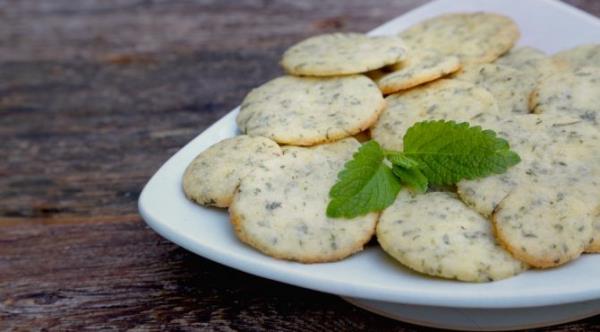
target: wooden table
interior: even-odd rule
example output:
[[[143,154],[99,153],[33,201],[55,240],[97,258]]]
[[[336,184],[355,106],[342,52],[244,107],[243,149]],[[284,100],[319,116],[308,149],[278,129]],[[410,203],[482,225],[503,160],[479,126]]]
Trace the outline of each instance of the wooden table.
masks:
[[[366,31],[425,2],[424,0],[382,1],[375,3],[359,0],[272,1],[268,0],[221,1],[71,0],[0,0],[0,330],[167,330],[261,330],[320,331],[333,330],[410,331],[417,327],[383,318],[355,308],[335,296],[318,293],[251,276],[202,259],[165,240],[146,227],[137,212],[136,202],[143,184],[170,155],[240,102],[250,88],[281,73],[276,61],[287,46],[309,35],[334,31]],[[547,331],[600,331],[600,316],[553,328]],[[592,0],[570,0],[572,4],[599,16],[600,2]]]

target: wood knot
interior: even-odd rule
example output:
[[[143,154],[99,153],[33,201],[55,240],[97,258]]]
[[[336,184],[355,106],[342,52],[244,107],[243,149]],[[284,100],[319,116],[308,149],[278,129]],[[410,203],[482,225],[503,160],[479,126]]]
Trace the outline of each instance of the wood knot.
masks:
[[[110,54],[104,58],[104,61],[111,64],[120,65],[143,64],[151,64],[157,62],[154,58],[149,55],[145,54],[137,54],[131,53],[133,54]]]
[[[344,21],[344,17],[340,16],[335,16],[337,17],[330,17],[322,19],[315,21],[312,23],[313,27],[319,30],[326,30],[339,29],[344,27],[345,23]]]

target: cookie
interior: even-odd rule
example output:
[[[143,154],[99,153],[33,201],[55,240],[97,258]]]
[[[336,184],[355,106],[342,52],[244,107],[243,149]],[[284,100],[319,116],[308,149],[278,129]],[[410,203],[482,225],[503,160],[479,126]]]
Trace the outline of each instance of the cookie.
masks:
[[[537,82],[536,77],[532,76],[525,72],[514,69],[510,67],[496,64],[482,64],[469,66],[465,68],[453,77],[457,79],[470,82],[489,91],[495,98],[498,104],[498,109],[504,117],[516,114],[525,114],[529,113],[529,97]]]
[[[386,99],[387,107],[377,122],[371,129],[372,138],[381,144],[385,149],[402,151],[402,139],[407,129],[417,122],[428,120],[437,120],[442,119],[460,121],[467,121],[473,124],[478,123],[480,117],[484,114],[497,114],[498,110],[494,97],[486,90],[478,87],[471,83],[457,80],[441,79],[428,84],[414,88],[405,92],[390,95]]]
[[[492,217],[498,239],[515,257],[534,267],[541,268],[548,268],[564,264],[580,256],[593,239],[592,220],[592,210],[581,201],[578,196],[572,192],[551,186],[537,184],[517,187],[499,204]]]
[[[329,201],[329,191],[336,181],[338,173],[361,145],[353,137],[333,143],[308,148],[300,147],[284,147],[284,156],[266,162],[262,168],[256,169],[243,179],[229,209],[231,219],[236,233],[240,240],[266,254],[277,258],[308,263],[336,261],[344,258],[362,249],[373,235],[378,214],[372,213],[349,220],[328,218],[325,211]]]
[[[441,77],[454,72],[460,69],[460,63],[457,57],[453,56],[443,55],[434,51],[421,50],[411,52],[408,59],[392,66],[391,72],[385,74],[376,80],[377,85],[384,94],[390,94],[401,90],[405,90],[421,84],[435,80]]]
[[[448,14],[434,17],[419,23],[400,33],[400,35],[410,49],[431,49],[446,55],[453,55],[458,57],[463,65],[485,63],[491,62],[512,48],[519,37],[519,30],[514,21],[505,16],[489,13],[477,12],[475,13],[460,13]]]
[[[293,46],[284,53],[281,64],[287,72],[294,75],[309,76],[332,76],[362,73],[396,63],[406,58],[406,49],[402,40],[397,36],[369,36],[358,33],[333,33],[315,36],[307,39]]]
[[[540,82],[533,92],[530,99],[530,108],[534,113],[555,114],[566,114],[576,116],[599,127],[600,123],[600,68],[586,67],[573,71],[567,70],[561,71],[549,76]]]
[[[392,205],[383,212],[377,227],[377,238],[383,249],[402,264],[416,271],[432,276],[471,282],[487,282],[507,278],[518,274],[526,269],[526,265],[515,259],[496,242],[490,221],[469,208],[452,193],[444,192],[433,192],[415,195],[404,189]]]
[[[593,212],[600,204],[600,144],[600,132],[588,122],[549,114],[521,116],[522,117],[532,117],[533,123],[546,122],[540,126],[541,135],[530,127],[521,128],[524,132],[534,133],[524,145],[515,144],[515,150],[518,150],[523,159],[522,163],[505,174],[514,180],[519,179],[514,187],[508,192],[507,197],[513,195],[515,191],[524,190],[528,188],[542,188],[543,194],[558,198],[565,197],[577,212],[583,215],[564,216],[559,220],[568,224],[576,223],[578,219],[590,219],[593,223]],[[531,253],[531,264],[540,267],[560,265],[579,256],[581,250],[592,251],[595,246],[593,228],[590,239],[585,233],[579,240],[583,249],[574,246],[570,251],[564,250],[563,256],[557,255],[556,250],[551,254],[539,252],[535,255]],[[523,197],[507,202],[505,198],[495,209],[496,213],[501,209],[516,209],[512,205],[508,208],[506,206],[523,200],[522,204],[528,205]],[[552,211],[554,207],[559,208],[559,204],[551,199],[539,200],[553,207],[540,207],[541,210],[547,209],[551,215],[561,216],[560,211]],[[515,223],[522,222],[528,225],[530,219],[540,219],[539,213],[533,217],[528,214],[511,217]],[[554,225],[540,223],[532,227],[549,234],[555,230],[544,229]],[[514,248],[510,250],[516,255],[524,255],[519,248]],[[513,243],[506,246],[514,247],[517,240],[513,235]],[[536,240],[531,238],[530,245],[536,245]],[[551,261],[541,257],[555,257]],[[493,181],[494,177],[489,177],[486,181]]]
[[[495,61],[496,64],[510,67],[516,69],[520,72],[540,80],[543,77],[564,69],[567,66],[562,62],[547,56],[546,54],[539,50],[534,48],[525,46],[513,49],[506,54],[502,56]]]
[[[274,79],[251,91],[244,100],[236,120],[238,126],[242,132],[252,136],[265,136],[281,144],[305,146],[338,140],[358,133],[368,128],[375,122],[386,105],[381,93],[373,81],[361,74],[334,78],[316,78],[285,76]]]
[[[515,68],[522,68],[526,66],[529,62],[534,61],[546,59],[547,55],[542,51],[538,49],[532,47],[526,46],[516,47],[500,57],[495,61],[496,64],[508,66]]]
[[[569,116],[544,114],[538,115],[520,115],[500,121],[491,121],[480,125],[485,128],[493,130],[510,143],[511,149],[520,155],[522,161],[502,174],[494,175],[479,179],[460,181],[457,185],[457,191],[462,200],[484,216],[490,216],[499,203],[516,187],[524,185],[551,184],[555,187],[576,187],[586,192],[585,196],[590,199],[586,204],[594,206],[598,196],[594,193],[600,191],[599,158],[600,140],[597,130],[589,124]]]
[[[563,264],[578,257],[582,251],[595,252],[598,247],[598,229],[592,229],[592,222],[598,223],[599,216],[590,217],[592,211],[600,205],[600,132],[589,123],[575,118],[549,114],[517,116],[507,122],[489,126],[510,142],[511,148],[521,156],[521,162],[503,174],[490,176],[482,179],[462,181],[457,184],[457,190],[462,200],[486,217],[493,214],[495,218],[506,218],[505,224],[496,227],[504,228],[505,238],[501,241],[517,257],[536,267],[549,267]],[[571,232],[563,234],[571,242],[559,237],[555,238],[564,242],[566,247],[559,250],[556,243],[548,244],[546,236],[551,236],[561,228],[549,229],[555,227],[556,219],[548,219],[551,223],[537,219],[549,217],[555,217],[570,227]],[[535,229],[546,237],[538,240],[534,236],[516,232],[517,228]],[[527,190],[542,191],[539,201],[535,199],[534,194],[516,193]],[[573,227],[580,227],[582,223],[588,225],[580,236],[573,232]],[[527,245],[519,246],[523,237],[528,237]],[[565,212],[572,208],[579,214]],[[558,203],[559,198],[564,199],[566,203]],[[560,206],[567,203],[567,208]],[[529,210],[520,206],[528,206]]]
[[[282,154],[280,147],[274,141],[261,137],[252,137],[243,135],[220,141],[199,154],[189,165],[185,171],[182,182],[185,195],[192,201],[204,206],[227,207],[231,201],[234,193],[240,182],[240,179],[261,165],[267,160],[275,158]]]
[[[553,58],[560,61],[566,63],[570,67],[574,69],[585,67],[600,67],[600,44],[588,44],[586,45],[582,45],[563,51],[559,52],[553,56]]]
[[[591,243],[585,248],[585,252],[588,253],[600,253],[600,212],[599,212],[594,216],[593,225],[593,239]],[[600,211],[600,208],[597,210]]]

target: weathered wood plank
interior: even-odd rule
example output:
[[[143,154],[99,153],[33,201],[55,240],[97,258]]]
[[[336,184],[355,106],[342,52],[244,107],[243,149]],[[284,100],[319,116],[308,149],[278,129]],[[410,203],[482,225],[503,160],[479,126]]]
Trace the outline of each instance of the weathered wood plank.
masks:
[[[322,0],[305,2],[257,0],[229,1],[168,1],[114,0],[66,1],[0,0],[0,330],[194,330],[269,330],[312,331],[333,330],[412,331],[415,327],[385,319],[352,307],[336,297],[292,287],[245,274],[208,261],[182,250],[146,228],[137,214],[136,201],[144,182],[171,154],[237,104],[249,89],[281,72],[275,63],[286,46],[308,35],[329,31],[365,31],[424,2],[420,0],[371,2]],[[600,316],[548,330],[557,331],[600,331]],[[600,3],[590,0],[571,0],[573,4],[599,16]]]

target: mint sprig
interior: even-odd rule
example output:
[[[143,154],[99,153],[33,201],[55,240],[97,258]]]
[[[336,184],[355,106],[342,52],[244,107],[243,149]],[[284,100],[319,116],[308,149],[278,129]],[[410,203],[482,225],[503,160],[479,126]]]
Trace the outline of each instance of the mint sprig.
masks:
[[[406,156],[403,153],[395,151],[385,150],[385,154],[388,160],[393,164],[407,169],[411,169],[415,168],[419,165],[417,161]]]
[[[404,184],[410,187],[415,191],[421,193],[426,192],[429,184],[427,177],[417,168],[407,168],[397,165],[393,165],[392,170],[393,174],[397,176],[401,180],[402,184]]]
[[[403,155],[417,161],[420,169],[432,185],[449,185],[454,184],[463,179],[472,179],[505,172],[510,167],[518,163],[521,159],[515,152],[511,151],[507,141],[496,136],[495,132],[491,130],[484,130],[478,126],[470,127],[468,123],[459,123],[442,120],[438,121],[429,121],[417,123],[408,129],[403,139],[404,147]]]
[[[369,141],[361,146],[357,152],[353,155],[353,159],[347,162],[344,169],[338,175],[338,182],[331,188],[330,193],[331,200],[327,208],[327,216],[332,217],[338,217],[352,218],[359,215],[363,215],[373,211],[379,211],[384,209],[394,201],[401,187],[400,182],[394,175],[391,170],[384,162],[384,154],[382,149],[376,141]]]
[[[520,156],[511,150],[507,141],[496,136],[495,132],[476,126],[471,126],[467,123],[440,120],[419,122],[408,129],[403,139],[404,152],[384,150],[376,141],[370,141],[362,145],[338,175],[338,180],[328,193],[331,199],[327,208],[327,216],[337,218],[352,218],[372,212],[381,211],[392,204],[403,184],[418,192],[426,192],[429,185],[452,185],[463,179],[472,179],[505,172],[510,167],[520,162]]]

